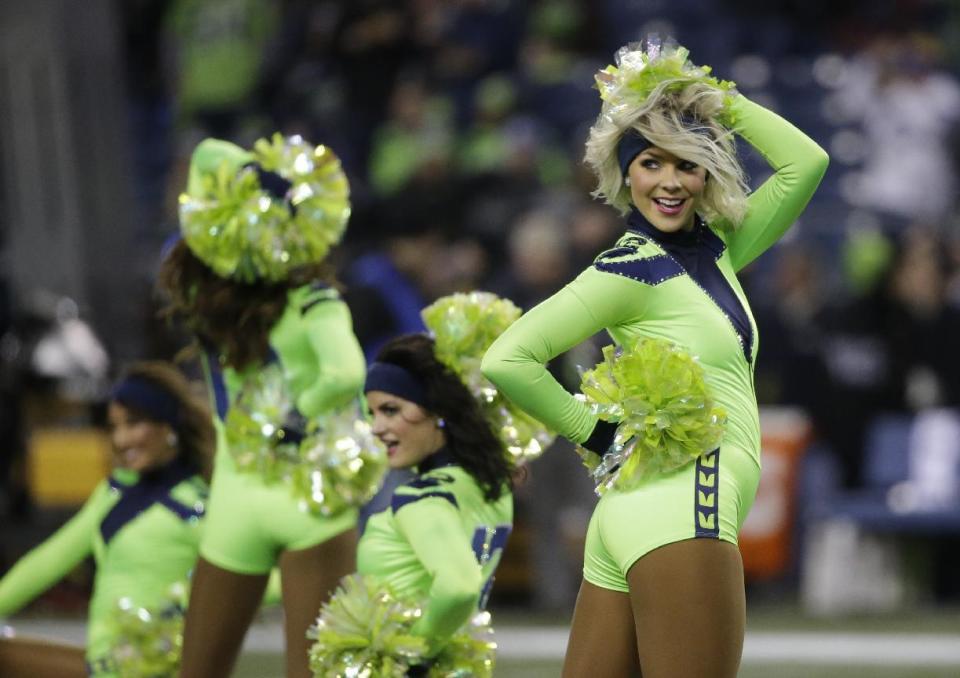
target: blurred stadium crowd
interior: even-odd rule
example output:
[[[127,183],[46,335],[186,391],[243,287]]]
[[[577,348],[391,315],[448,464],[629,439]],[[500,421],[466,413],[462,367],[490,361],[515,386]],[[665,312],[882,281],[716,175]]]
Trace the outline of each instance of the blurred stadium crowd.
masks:
[[[622,44],[656,31],[690,47],[693,58],[790,119],[827,149],[833,161],[821,188],[788,238],[744,273],[762,339],[756,378],[760,405],[798,407],[813,424],[816,471],[800,473],[799,517],[816,496],[820,516],[843,515],[870,530],[934,536],[937,544],[955,542],[960,534],[960,423],[960,203],[960,5],[930,0],[407,0],[134,0],[113,3],[124,80],[139,266],[133,290],[148,290],[163,243],[176,229],[176,200],[194,144],[209,135],[248,144],[277,130],[329,144],[342,159],[352,185],[353,215],[337,267],[362,345],[369,354],[392,335],[422,328],[418,310],[437,297],[457,290],[488,289],[528,308],[549,295],[614,241],[624,227],[615,211],[590,199],[591,182],[580,161],[585,135],[599,108],[592,77]],[[96,419],[97,390],[112,372],[111,327],[89,326],[65,288],[31,305],[9,295],[0,305],[4,450],[0,464],[0,521],[28,526],[35,517],[23,470],[31,427]],[[520,501],[518,540],[527,555],[510,591],[548,609],[568,610],[578,577],[576,535],[582,535],[592,493],[573,453],[544,455]],[[171,358],[183,339],[153,317],[156,300],[142,293],[141,357]],[[588,345],[572,352],[554,369],[573,388],[579,365],[592,365],[597,349]],[[935,557],[933,597],[956,600],[960,594]],[[903,444],[881,459],[873,456],[878,434],[899,430]],[[17,539],[0,542],[0,563],[10,564],[19,554]],[[747,156],[754,185],[764,178],[763,160]],[[905,512],[921,512],[926,518],[890,527]]]

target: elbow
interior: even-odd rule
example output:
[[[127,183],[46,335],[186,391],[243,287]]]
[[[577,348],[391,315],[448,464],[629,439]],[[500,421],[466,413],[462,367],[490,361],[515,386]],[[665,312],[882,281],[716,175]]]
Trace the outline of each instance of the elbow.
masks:
[[[447,602],[448,610],[451,616],[463,620],[467,619],[479,603],[482,580],[480,566],[467,568],[456,577],[450,579],[439,587],[441,589],[440,594]]]
[[[816,176],[818,182],[823,178],[829,165],[830,159],[829,154],[820,146],[814,143],[814,152],[811,153],[808,170],[811,175]]]
[[[505,368],[506,364],[496,350],[496,342],[485,354],[481,363],[481,371],[484,377],[499,388],[505,377]]]
[[[830,162],[830,158],[827,152],[823,148],[818,146],[817,166],[820,172],[821,176],[825,173],[828,167]]]
[[[468,620],[477,608],[480,598],[480,582],[478,577],[476,585],[468,589],[466,588],[453,593],[450,598],[450,610],[451,618],[455,620],[455,626],[459,627]]]

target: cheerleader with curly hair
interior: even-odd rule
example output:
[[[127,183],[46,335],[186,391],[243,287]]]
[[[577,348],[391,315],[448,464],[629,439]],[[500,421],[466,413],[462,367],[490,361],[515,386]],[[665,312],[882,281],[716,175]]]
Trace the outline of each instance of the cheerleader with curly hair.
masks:
[[[279,564],[286,640],[286,676],[309,677],[306,632],[318,609],[344,574],[354,571],[357,511],[350,507],[330,513],[309,510],[305,497],[296,495],[288,474],[269,475],[267,463],[277,443],[295,451],[307,424],[360,396],[365,365],[348,310],[335,288],[324,258],[343,233],[349,213],[347,181],[334,154],[325,146],[312,147],[299,137],[259,141],[252,152],[213,138],[200,143],[192,157],[187,190],[180,202],[182,240],[170,251],[161,268],[160,286],[169,296],[168,312],[184,321],[202,348],[216,414],[217,452],[206,524],[187,614],[181,677],[212,678],[231,674],[244,636],[263,595],[271,568]],[[258,400],[264,407],[274,407],[281,393],[288,393],[292,403],[282,422],[259,418],[262,412],[247,412],[255,428],[234,436],[233,419],[246,395],[272,375],[281,381],[281,389]]]
[[[587,141],[585,158],[598,180],[597,195],[626,215],[626,234],[570,284],[523,316],[494,343],[483,360],[483,373],[513,402],[561,434],[601,457],[622,452],[616,422],[599,420],[596,410],[566,391],[546,370],[546,362],[604,328],[624,351],[647,340],[666,341],[700,362],[713,398],[726,415],[721,444],[679,468],[657,474],[632,487],[624,483],[605,491],[596,508],[587,531],[583,581],[574,613],[563,676],[735,677],[742,651],[745,622],[744,580],[736,537],[755,497],[760,467],[760,433],[753,378],[758,343],[755,324],[736,273],[774,244],[800,215],[826,171],[828,156],[818,145],[783,118],[753,102],[687,60],[687,50],[650,41],[644,50],[635,44],[619,50],[617,62],[596,76],[604,105]],[[749,195],[733,137],[739,135],[766,158],[774,174]]]
[[[523,463],[535,457],[553,439],[540,424],[511,409],[479,372],[480,359],[495,337],[521,314],[511,302],[482,291],[442,297],[421,313],[430,333],[405,335],[386,343],[369,367],[364,389],[374,432],[386,447],[390,468],[412,470],[414,478],[393,490],[385,507],[371,516],[358,543],[357,573],[348,578],[321,614],[310,635],[318,640],[310,651],[314,676],[365,675],[389,677],[468,675],[480,678],[492,676],[496,646],[490,640],[490,616],[484,611],[495,571],[513,525],[513,483]]]

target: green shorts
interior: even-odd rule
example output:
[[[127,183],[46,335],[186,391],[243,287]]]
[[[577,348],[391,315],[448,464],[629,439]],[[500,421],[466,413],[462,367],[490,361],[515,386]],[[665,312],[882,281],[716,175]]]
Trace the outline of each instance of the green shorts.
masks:
[[[741,526],[754,501],[760,474],[759,467],[749,454],[735,447],[728,446],[705,455],[677,471],[651,480],[639,488],[626,492],[610,490],[600,499],[593,513],[586,536],[583,577],[586,581],[606,589],[629,592],[626,575],[632,565],[644,555],[664,545],[693,538],[719,539],[736,544]]]
[[[357,510],[348,510],[331,517],[319,516],[299,508],[288,487],[281,483],[267,485],[255,474],[236,471],[231,464],[221,464],[218,456],[206,512],[204,531],[200,546],[200,555],[209,562],[223,569],[242,574],[266,574],[275,566],[282,552],[306,549],[322,543],[354,527],[357,522]]]

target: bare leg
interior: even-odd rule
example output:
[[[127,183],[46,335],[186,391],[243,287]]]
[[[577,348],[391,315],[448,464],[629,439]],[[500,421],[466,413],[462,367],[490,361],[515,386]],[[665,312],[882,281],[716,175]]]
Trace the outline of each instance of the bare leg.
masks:
[[[200,557],[193,578],[185,625],[183,657],[180,673],[180,678],[227,678],[231,674],[245,635],[262,599],[268,575],[247,575],[235,573],[219,568]]]
[[[308,663],[308,651],[312,642],[306,638],[307,629],[315,622],[321,606],[335,589],[342,577],[355,571],[355,558],[357,533],[354,528],[318,545],[304,550],[284,552],[280,560],[282,590],[285,615],[286,667],[287,678],[312,678]]]
[[[0,676],[7,678],[87,678],[84,649],[80,647],[37,639],[15,637],[0,639]]]
[[[638,664],[633,615],[628,594],[599,587],[583,580],[578,596],[562,674],[563,678],[628,678],[641,675]]]
[[[692,539],[667,545],[648,553],[632,566],[627,576],[636,627],[637,645],[644,678],[735,678],[740,663],[745,627],[745,599],[742,560],[736,545],[713,539]]]

